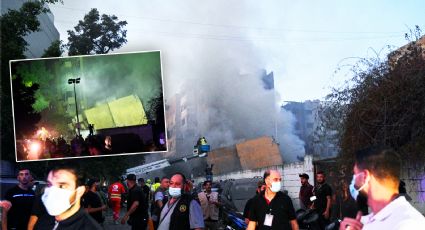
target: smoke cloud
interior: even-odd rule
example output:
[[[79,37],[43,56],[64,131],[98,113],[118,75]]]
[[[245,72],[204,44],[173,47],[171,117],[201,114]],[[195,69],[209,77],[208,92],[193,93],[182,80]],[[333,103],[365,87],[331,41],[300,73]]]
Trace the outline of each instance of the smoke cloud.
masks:
[[[304,156],[303,142],[293,132],[295,119],[290,112],[282,111],[277,102],[279,97],[275,91],[265,89],[262,77],[274,71],[273,67],[280,61],[268,55],[251,39],[259,36],[263,31],[249,31],[242,27],[222,27],[209,25],[250,25],[269,26],[259,24],[253,20],[252,14],[265,14],[258,11],[258,4],[245,4],[238,2],[238,10],[224,7],[220,4],[213,3],[199,4],[187,2],[179,7],[150,3],[144,7],[155,11],[156,7],[162,12],[154,12],[158,15],[167,15],[167,19],[174,17],[183,18],[175,12],[190,12],[192,18],[203,15],[210,15],[210,17],[202,17],[201,24],[179,23],[166,23],[154,22],[143,26],[146,31],[156,30],[155,36],[141,34],[142,39],[139,44],[132,44],[124,48],[130,50],[161,50],[164,79],[164,94],[168,101],[179,94],[187,107],[188,119],[188,125],[193,128],[182,134],[183,138],[177,141],[177,154],[184,155],[190,154],[199,136],[205,136],[212,148],[216,148],[232,145],[241,141],[262,136],[273,136],[279,144],[284,161],[288,162],[296,160],[296,156]],[[271,56],[278,51],[269,48]],[[210,34],[224,34],[224,36],[206,36]],[[148,156],[147,161],[152,161],[156,157]],[[192,168],[201,167],[191,162]],[[276,79],[284,76],[274,76],[276,83]],[[210,14],[215,11],[221,12],[217,14]],[[167,31],[164,35],[159,31]],[[198,6],[195,11],[193,5]],[[204,160],[198,164],[205,164]],[[266,18],[264,22],[269,23]]]

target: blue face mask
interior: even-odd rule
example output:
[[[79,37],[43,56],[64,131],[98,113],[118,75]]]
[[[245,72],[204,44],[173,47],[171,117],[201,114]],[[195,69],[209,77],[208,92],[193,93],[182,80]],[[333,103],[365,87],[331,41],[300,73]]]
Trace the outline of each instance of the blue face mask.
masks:
[[[169,187],[169,193],[171,197],[176,197],[174,198],[179,197],[181,196],[181,190],[182,190],[181,188],[177,188]]]
[[[369,177],[367,178],[366,179],[365,183],[358,189],[355,188],[355,183],[357,175],[363,173],[362,171],[361,173],[355,174],[354,173],[353,178],[349,186],[350,193],[353,199],[356,200],[357,200],[357,198],[359,194],[359,193],[364,187],[368,182],[369,181]]]

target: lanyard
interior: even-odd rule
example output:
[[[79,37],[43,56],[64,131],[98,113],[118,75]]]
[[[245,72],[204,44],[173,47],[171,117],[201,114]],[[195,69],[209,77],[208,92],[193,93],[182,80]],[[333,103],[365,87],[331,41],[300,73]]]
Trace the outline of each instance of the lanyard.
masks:
[[[176,203],[179,203],[177,202],[181,199],[180,198],[174,202],[168,209],[164,216],[162,217],[164,218],[161,218],[158,224],[158,226],[159,226],[168,214],[169,212],[173,207]]]

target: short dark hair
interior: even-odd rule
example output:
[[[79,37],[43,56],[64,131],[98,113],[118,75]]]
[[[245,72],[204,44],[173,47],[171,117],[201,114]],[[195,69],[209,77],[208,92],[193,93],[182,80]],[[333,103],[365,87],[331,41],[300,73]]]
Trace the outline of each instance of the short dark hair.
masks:
[[[154,181],[155,183],[160,182],[160,178],[159,177],[155,177]]]
[[[269,169],[265,171],[263,175],[263,179],[265,182],[265,180],[269,175],[270,177],[271,171],[270,169]]]
[[[31,175],[31,170],[27,167],[19,167],[18,170],[18,174],[19,172],[19,171],[28,170],[30,173]]]
[[[210,183],[212,186],[212,181],[208,180],[207,180],[203,182],[203,186],[206,186],[207,183]]]
[[[323,172],[325,171],[320,170],[316,172],[316,175],[320,174],[325,176],[327,175]]]
[[[400,177],[401,166],[401,162],[400,157],[395,151],[387,147],[383,146],[373,146],[360,150],[355,153],[355,163],[358,169],[363,170],[368,170],[375,176],[379,179],[391,179],[398,182]]]
[[[79,168],[76,164],[68,163],[60,163],[60,164],[53,166],[49,172],[53,172],[54,173],[60,170],[64,170],[69,172],[75,176],[76,180],[76,187],[78,187],[82,185],[84,185],[85,179],[86,178],[82,175],[84,174],[80,172]]]
[[[132,181],[136,181],[136,175],[134,174],[128,174],[126,178],[126,180]]]
[[[91,178],[87,181],[86,185],[90,187],[90,188],[97,182],[99,182],[99,179],[97,178]]]
[[[164,176],[161,178],[161,182],[165,179],[170,179],[168,177]]]
[[[144,184],[144,178],[139,178],[138,181],[139,182],[141,183],[142,181]]]

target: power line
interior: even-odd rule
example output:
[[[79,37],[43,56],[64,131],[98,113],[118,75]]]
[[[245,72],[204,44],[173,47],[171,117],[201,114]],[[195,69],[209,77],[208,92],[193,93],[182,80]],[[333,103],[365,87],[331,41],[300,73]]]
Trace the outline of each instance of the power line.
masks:
[[[157,34],[163,36],[190,38],[217,40],[240,41],[244,42],[261,41],[278,41],[278,42],[291,44],[292,43],[304,43],[327,42],[342,42],[346,41],[367,40],[372,40],[394,38],[402,38],[405,37],[401,35],[383,36],[377,36],[355,37],[344,37],[340,38],[336,37],[322,38],[312,38],[301,40],[285,41],[284,35],[268,36],[262,36],[252,37],[240,35],[216,34],[193,33],[181,32],[159,31],[152,30],[148,30],[138,27],[133,28],[129,31],[140,31],[146,33]],[[74,24],[70,21],[58,20],[56,21],[61,22],[68,24]]]
[[[155,21],[171,23],[179,23],[196,25],[212,27],[233,28],[244,29],[249,30],[270,31],[291,32],[314,33],[320,33],[343,34],[404,34],[404,31],[385,32],[369,31],[359,31],[355,32],[351,31],[339,31],[317,30],[294,29],[282,28],[274,28],[254,27],[239,25],[229,25],[209,23],[196,22],[187,20],[176,20],[160,18],[145,17],[137,16],[122,14],[113,14],[125,18],[134,18],[138,19]],[[89,11],[82,9],[55,5],[50,8],[60,8],[69,10],[74,11],[78,11],[87,13]]]

